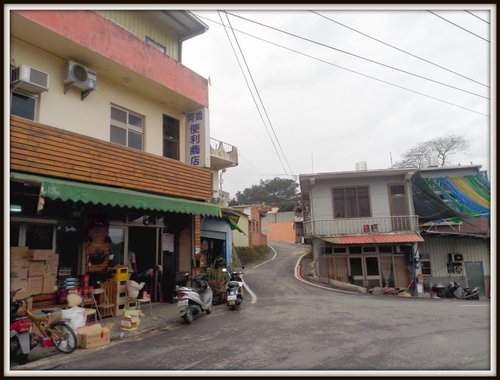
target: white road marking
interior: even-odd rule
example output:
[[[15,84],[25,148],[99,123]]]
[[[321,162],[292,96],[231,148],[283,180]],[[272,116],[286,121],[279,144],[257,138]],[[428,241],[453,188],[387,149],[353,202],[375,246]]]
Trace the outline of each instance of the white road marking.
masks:
[[[255,294],[249,287],[245,282],[242,275],[242,279],[243,285],[248,292],[251,296],[252,297],[251,304],[255,304],[257,301],[257,297]],[[251,268],[249,269],[254,269],[259,267],[275,259],[277,255],[277,252],[272,246],[268,245],[269,249],[270,247],[274,252],[274,254],[272,258]]]

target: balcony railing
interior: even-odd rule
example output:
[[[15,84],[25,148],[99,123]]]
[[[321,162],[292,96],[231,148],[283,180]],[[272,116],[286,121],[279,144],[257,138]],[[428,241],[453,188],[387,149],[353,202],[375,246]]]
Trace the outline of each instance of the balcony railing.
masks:
[[[383,217],[361,218],[304,221],[304,233],[305,237],[333,237],[345,235],[356,235],[370,233],[412,232],[418,232],[418,216],[414,215],[408,216],[395,216]]]
[[[210,137],[210,148],[211,164],[211,168],[215,170],[219,170],[230,167],[237,166],[238,164],[238,152],[236,147],[232,145],[226,143],[215,139]]]

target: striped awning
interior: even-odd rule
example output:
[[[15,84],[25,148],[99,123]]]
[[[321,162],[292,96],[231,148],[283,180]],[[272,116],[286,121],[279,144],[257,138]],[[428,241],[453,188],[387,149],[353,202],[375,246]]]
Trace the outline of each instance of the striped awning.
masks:
[[[340,244],[344,245],[353,244],[383,244],[404,243],[423,242],[424,240],[419,234],[415,232],[416,233],[392,233],[368,235],[354,235],[334,237],[323,238],[321,239],[325,241],[334,244]]]

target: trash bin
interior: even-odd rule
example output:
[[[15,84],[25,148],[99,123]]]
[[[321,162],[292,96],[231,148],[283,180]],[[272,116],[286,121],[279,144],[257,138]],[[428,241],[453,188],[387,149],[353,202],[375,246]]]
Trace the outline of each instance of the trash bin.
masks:
[[[441,297],[445,297],[446,292],[445,291],[445,286],[442,284],[434,284],[432,288],[433,292],[435,292],[436,296]]]

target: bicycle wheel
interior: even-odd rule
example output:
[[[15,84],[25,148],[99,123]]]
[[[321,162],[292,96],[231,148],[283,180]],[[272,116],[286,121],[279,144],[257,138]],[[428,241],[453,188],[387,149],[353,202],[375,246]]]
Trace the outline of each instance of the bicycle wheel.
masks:
[[[69,324],[63,321],[56,321],[49,325],[47,329],[54,344],[57,349],[61,352],[68,354],[73,352],[77,348],[78,344],[78,340],[77,335],[74,331]]]

